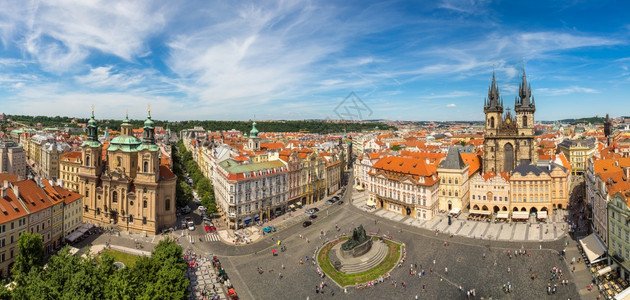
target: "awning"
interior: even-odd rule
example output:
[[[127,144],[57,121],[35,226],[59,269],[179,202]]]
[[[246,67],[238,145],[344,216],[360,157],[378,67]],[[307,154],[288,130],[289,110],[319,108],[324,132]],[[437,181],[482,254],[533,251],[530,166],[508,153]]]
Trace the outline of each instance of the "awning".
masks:
[[[500,219],[507,219],[509,217],[509,213],[507,212],[498,212],[496,217]]]
[[[290,209],[294,209],[295,207],[296,206],[292,204],[290,205],[289,206]]]
[[[456,207],[454,208],[450,211],[450,214],[455,215],[459,214],[461,212],[460,208]]]
[[[584,252],[591,263],[593,263],[597,259],[601,257],[606,251],[605,247],[594,234],[592,234],[578,241],[582,247]]]
[[[546,211],[541,211],[537,213],[537,218],[542,219],[546,219],[547,217],[548,216]]]
[[[362,186],[358,185],[355,187],[357,191],[364,191],[364,188]]]
[[[512,219],[528,219],[529,217],[529,213],[525,211],[519,211],[517,212],[512,212]]]
[[[245,218],[243,222],[246,223],[248,223],[252,221],[252,218],[250,217],[246,217],[248,218]]]
[[[297,206],[302,206],[302,202],[299,201],[297,202],[296,203]]]
[[[259,214],[256,214],[254,218],[255,221],[259,221],[260,219],[260,218]]]
[[[468,213],[472,214],[485,215],[490,215],[491,213],[490,211],[478,210],[473,210],[475,209],[469,211],[471,212]]]
[[[605,274],[619,267],[618,266],[616,263],[613,263],[613,264],[601,269],[597,271],[597,276]]]
[[[366,202],[366,205],[369,206],[373,207],[377,205],[376,204],[374,200],[370,199],[369,198]]]
[[[630,287],[628,288],[627,288],[621,292],[619,294],[615,295],[615,300],[630,300]]]

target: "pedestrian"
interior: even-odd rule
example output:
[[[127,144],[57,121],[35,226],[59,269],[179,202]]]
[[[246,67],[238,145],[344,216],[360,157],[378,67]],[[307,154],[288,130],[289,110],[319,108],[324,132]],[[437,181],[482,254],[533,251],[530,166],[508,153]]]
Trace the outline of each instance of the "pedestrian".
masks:
[[[279,279],[282,279],[282,272],[279,272]]]
[[[449,268],[445,267],[445,274],[448,275],[448,269]]]
[[[433,265],[435,265],[436,264],[436,260],[434,259],[433,261]]]
[[[284,263],[283,265],[282,263],[281,267],[284,271],[285,268]]]

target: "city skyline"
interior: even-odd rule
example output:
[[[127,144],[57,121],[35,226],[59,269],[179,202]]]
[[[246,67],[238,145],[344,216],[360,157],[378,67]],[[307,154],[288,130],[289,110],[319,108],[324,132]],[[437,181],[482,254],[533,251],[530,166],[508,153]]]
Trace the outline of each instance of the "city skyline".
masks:
[[[96,104],[96,118],[123,119],[127,109],[132,119],[144,119],[148,103],[156,119],[175,121],[191,119],[241,120],[258,119],[338,119],[342,116],[335,109],[353,92],[371,113],[360,118],[416,121],[483,120],[483,102],[494,71],[506,107],[512,107],[524,65],[537,104],[536,121],[610,115],[614,117],[622,116],[630,81],[628,48],[630,25],[624,18],[629,4],[614,1],[557,3],[538,2],[518,3],[449,0],[436,2],[369,2],[263,2],[214,3],[186,2],[174,8],[169,2],[134,3],[130,2],[33,2],[23,5],[6,2],[0,16],[0,39],[3,49],[0,55],[0,95],[7,114],[89,117],[91,103]]]

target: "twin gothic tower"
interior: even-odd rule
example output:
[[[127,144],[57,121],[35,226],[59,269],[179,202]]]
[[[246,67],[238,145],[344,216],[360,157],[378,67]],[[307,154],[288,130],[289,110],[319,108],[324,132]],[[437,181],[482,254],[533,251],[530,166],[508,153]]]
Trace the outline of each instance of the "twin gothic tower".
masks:
[[[514,116],[508,107],[504,114],[503,101],[499,94],[499,89],[493,72],[491,85],[488,92],[488,96],[484,101],[485,125],[483,168],[483,172],[511,172],[524,159],[534,164],[537,160],[537,154],[534,137],[534,121],[535,103],[531,91],[531,86],[527,82],[525,71],[523,71],[522,80],[519,86],[519,94],[515,97]]]

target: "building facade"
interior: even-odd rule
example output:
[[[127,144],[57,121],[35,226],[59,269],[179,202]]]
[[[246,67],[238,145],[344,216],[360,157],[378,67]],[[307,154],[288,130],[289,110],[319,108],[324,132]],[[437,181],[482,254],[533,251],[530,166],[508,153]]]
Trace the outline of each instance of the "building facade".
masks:
[[[18,176],[19,179],[26,179],[26,153],[22,147],[14,142],[9,140],[4,141],[0,142],[0,173],[6,173],[19,175]]]
[[[287,169],[284,163],[279,160],[258,163],[240,164],[231,158],[219,163],[217,178],[214,188],[216,203],[226,215],[225,220],[230,229],[238,229],[257,221],[271,218],[285,213],[287,209]]]
[[[79,169],[82,163],[81,159],[82,155],[81,151],[71,151],[64,154],[61,158],[59,162],[59,169],[60,175],[59,179],[61,179],[64,187],[72,191],[77,192],[79,191]]]
[[[102,144],[98,141],[97,130],[98,125],[93,114],[87,125],[87,139],[82,145],[82,164],[79,170],[79,191],[84,197],[83,220],[103,226],[113,226],[126,231],[149,234],[156,234],[162,229],[174,226],[176,222],[175,207],[175,195],[176,177],[168,167],[160,165],[159,155],[160,151],[155,142],[154,132],[155,128],[150,113],[144,123],[142,139],[135,137],[132,130],[132,126],[126,117],[121,126],[121,134],[111,140],[106,151],[107,161],[102,160]]]
[[[596,154],[597,150],[597,142],[595,138],[589,138],[585,139],[580,139],[574,140],[566,139],[561,142],[557,147],[559,153],[563,153],[571,165],[571,169],[573,170],[574,174],[584,174],[588,160]]]
[[[469,193],[468,176],[470,167],[466,164],[464,162],[457,147],[450,147],[446,158],[441,162],[439,164],[437,171],[440,177],[439,194],[439,211],[450,211],[455,208],[461,211],[467,208],[469,203]]]
[[[609,237],[608,252],[609,264],[616,263],[619,267],[619,272],[623,280],[630,280],[630,223],[626,221],[630,219],[630,210],[628,203],[630,193],[627,191],[615,193],[608,205],[608,239]]]
[[[503,101],[499,94],[499,89],[493,72],[492,82],[488,92],[488,97],[484,102],[484,112],[486,117],[484,141],[483,172],[510,172],[516,168],[521,160],[528,160],[535,164],[537,160],[537,150],[534,138],[534,121],[535,106],[534,99],[531,93],[531,87],[527,82],[525,72],[523,72],[522,81],[519,87],[519,94],[515,100],[514,117],[508,109],[504,116]]]
[[[19,200],[10,184],[6,181],[2,183],[0,203],[0,278],[7,278],[10,274],[11,268],[18,253],[17,243],[20,235],[28,229],[28,212]]]
[[[497,213],[500,211],[507,212],[511,211],[510,194],[510,174],[505,172],[501,173],[489,172],[481,174],[480,173],[473,176],[470,180],[470,206],[471,210],[487,211]]]
[[[430,220],[438,213],[439,181],[435,167],[427,165],[424,160],[415,158],[390,156],[383,158],[376,162],[370,174],[370,181],[369,200],[376,203],[377,207],[406,216],[418,219]]]

